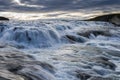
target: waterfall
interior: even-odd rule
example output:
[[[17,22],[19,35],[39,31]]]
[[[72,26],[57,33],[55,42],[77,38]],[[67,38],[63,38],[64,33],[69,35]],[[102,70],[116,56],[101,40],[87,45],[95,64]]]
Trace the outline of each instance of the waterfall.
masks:
[[[50,21],[48,20],[44,21],[38,20],[36,21],[12,21],[0,23],[0,37],[1,41],[4,41],[8,43],[8,44],[17,45],[20,47],[21,46],[29,48],[32,47],[44,48],[45,47],[50,47],[57,44],[66,43],[81,43],[86,42],[89,38],[84,35],[90,36],[92,37],[91,33],[99,35],[104,33],[107,29],[112,27],[113,25],[109,23],[101,22],[88,22],[90,23],[83,21],[68,21],[56,20]],[[100,31],[101,29],[101,33],[99,32],[97,32]],[[107,28],[106,26],[107,24]]]
[[[3,53],[0,57],[1,60],[13,60],[11,64],[11,62],[7,67],[7,70],[18,75],[19,75],[27,80],[41,80],[39,79],[46,80],[90,80],[97,79],[95,80],[101,79],[99,80],[106,79],[111,80],[114,78],[118,80],[120,79],[119,75],[120,75],[120,44],[120,29],[119,27],[114,25],[107,22],[86,21],[72,20],[46,20],[24,21],[16,21],[12,20],[8,22],[1,22],[0,25],[0,47],[1,53]],[[18,50],[25,53],[25,54],[30,55],[29,58],[34,60],[30,60],[30,62],[25,61],[23,58],[27,56],[20,56]],[[20,67],[18,64],[12,64],[14,60],[20,62],[21,63]],[[5,49],[5,44],[9,45]],[[17,75],[13,74],[11,74],[15,76]]]

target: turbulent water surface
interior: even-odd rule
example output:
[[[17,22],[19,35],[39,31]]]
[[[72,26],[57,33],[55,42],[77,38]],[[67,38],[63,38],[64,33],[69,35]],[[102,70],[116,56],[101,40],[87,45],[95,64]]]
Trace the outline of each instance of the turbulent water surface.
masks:
[[[36,78],[38,77],[42,77],[38,74],[42,74],[45,76],[41,78],[44,80],[120,80],[120,27],[106,22],[87,21],[71,20],[46,20],[26,21],[18,21],[10,20],[12,21],[4,22],[0,22],[0,43],[3,44],[3,43],[16,48],[25,53],[34,56],[35,59],[39,61],[47,63],[54,67],[54,71],[49,71],[46,73],[42,70],[39,72],[36,71],[30,74],[34,74],[33,79],[36,80],[40,80]],[[44,69],[48,70],[50,69],[46,68]]]

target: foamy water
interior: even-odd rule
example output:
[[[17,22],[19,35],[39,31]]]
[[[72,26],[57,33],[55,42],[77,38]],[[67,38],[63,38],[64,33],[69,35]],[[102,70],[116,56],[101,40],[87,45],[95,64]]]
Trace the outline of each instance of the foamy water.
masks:
[[[112,77],[116,79],[114,80],[120,80],[120,32],[120,28],[112,24],[104,22],[89,22],[85,21],[69,20],[39,20],[35,21],[14,21],[4,22],[0,23],[0,40],[1,44],[3,42],[9,45],[17,48],[23,51],[27,54],[33,55],[35,58],[37,60],[48,63],[54,67],[55,68],[55,72],[46,74],[46,78],[48,75],[52,77],[52,80],[91,80],[91,78],[95,76],[104,77]],[[82,75],[84,72],[85,76],[83,77]],[[40,72],[40,74],[45,74],[41,72]],[[87,78],[86,75],[90,75]]]

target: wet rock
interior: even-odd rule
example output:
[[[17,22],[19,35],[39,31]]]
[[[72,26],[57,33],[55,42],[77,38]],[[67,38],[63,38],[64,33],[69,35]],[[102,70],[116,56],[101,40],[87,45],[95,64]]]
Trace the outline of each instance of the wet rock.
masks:
[[[110,36],[112,35],[108,32],[110,31],[106,31],[102,30],[104,31],[96,30],[88,30],[88,31],[76,33],[81,36],[88,37],[89,38],[92,33],[94,36],[102,35],[105,36]]]
[[[49,64],[48,64],[44,62],[44,63],[39,64],[45,69],[51,72],[51,73],[55,73],[55,71],[54,67]]]
[[[90,78],[92,76],[90,74],[83,72],[79,71],[75,71],[77,72],[76,77],[80,79],[81,80],[86,80]]]
[[[10,63],[12,64],[7,64],[6,66],[8,70],[9,71],[13,73],[16,73],[24,67],[18,64],[16,64],[12,63],[14,64]]]
[[[68,35],[65,36],[72,42],[78,42],[82,43],[87,41],[87,38],[80,36]]]
[[[7,20],[8,22],[9,19],[5,17],[0,17],[0,20]]]

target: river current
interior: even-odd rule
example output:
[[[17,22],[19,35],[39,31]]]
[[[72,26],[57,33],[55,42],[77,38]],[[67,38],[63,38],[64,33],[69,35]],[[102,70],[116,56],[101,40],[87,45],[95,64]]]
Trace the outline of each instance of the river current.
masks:
[[[107,22],[88,21],[72,20],[42,20],[24,21],[20,21],[10,20],[12,21],[5,22],[1,22],[0,25],[0,43],[3,43],[11,46],[16,48],[25,53],[33,56],[36,60],[47,63],[54,67],[54,72],[49,72],[44,76],[49,76],[50,77],[45,79],[48,80],[105,80],[120,80],[120,27]],[[44,72],[43,72],[39,72],[37,73],[44,74]]]

